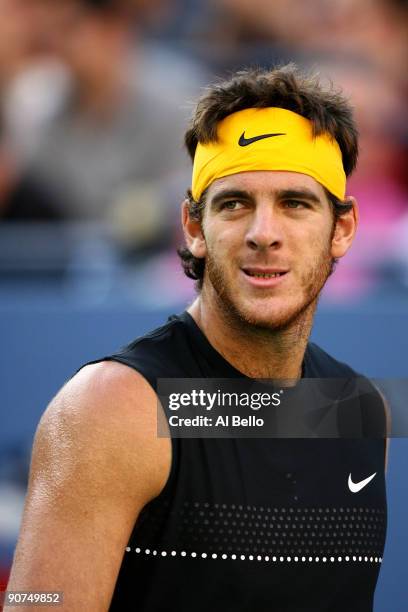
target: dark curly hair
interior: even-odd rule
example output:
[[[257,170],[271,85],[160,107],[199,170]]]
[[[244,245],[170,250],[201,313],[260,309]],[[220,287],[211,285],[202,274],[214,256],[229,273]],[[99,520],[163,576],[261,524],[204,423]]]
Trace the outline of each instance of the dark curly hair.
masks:
[[[239,71],[227,80],[218,82],[207,88],[203,96],[199,99],[184,138],[186,148],[193,162],[198,142],[205,143],[217,141],[217,124],[231,114],[249,108],[280,107],[294,112],[310,120],[315,137],[326,132],[338,142],[342,154],[343,166],[347,177],[351,174],[356,166],[358,155],[358,134],[351,105],[342,93],[331,85],[325,86],[321,83],[317,74],[302,72],[295,64],[291,63],[271,70],[255,69]],[[185,274],[196,281],[196,287],[199,291],[202,286],[206,259],[196,258],[185,246],[178,251]],[[199,202],[195,202],[189,189],[187,193],[190,218],[201,221],[205,202],[206,191],[202,195]],[[351,204],[345,204],[325,189],[327,197],[331,204],[335,220],[351,209]]]

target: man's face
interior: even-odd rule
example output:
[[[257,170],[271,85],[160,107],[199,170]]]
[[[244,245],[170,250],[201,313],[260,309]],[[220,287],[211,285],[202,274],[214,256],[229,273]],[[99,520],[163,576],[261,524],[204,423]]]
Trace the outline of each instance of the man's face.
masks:
[[[227,314],[244,323],[261,328],[280,329],[287,327],[310,305],[314,304],[331,270],[333,258],[332,243],[334,224],[333,211],[322,186],[311,177],[299,173],[285,172],[256,171],[240,173],[216,180],[208,189],[202,224],[206,264],[203,291],[218,302]]]

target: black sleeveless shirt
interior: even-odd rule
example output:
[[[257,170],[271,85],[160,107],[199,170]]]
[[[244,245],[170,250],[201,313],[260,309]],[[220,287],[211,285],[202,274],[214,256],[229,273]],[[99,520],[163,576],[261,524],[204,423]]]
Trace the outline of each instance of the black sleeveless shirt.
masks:
[[[373,438],[325,439],[172,438],[172,470],[160,496],[145,506],[136,523],[125,551],[110,610],[144,612],[368,612],[373,610],[373,598],[385,544],[386,504],[384,471],[385,441]],[[118,353],[105,358],[126,364],[141,373],[155,390],[158,378],[244,378],[210,344],[189,314],[170,317],[167,324],[134,341]],[[336,378],[357,376],[349,367],[335,360],[314,344],[309,343],[304,357],[303,376],[307,378]],[[356,483],[375,473],[373,480],[357,493],[352,493],[347,485],[348,474]]]

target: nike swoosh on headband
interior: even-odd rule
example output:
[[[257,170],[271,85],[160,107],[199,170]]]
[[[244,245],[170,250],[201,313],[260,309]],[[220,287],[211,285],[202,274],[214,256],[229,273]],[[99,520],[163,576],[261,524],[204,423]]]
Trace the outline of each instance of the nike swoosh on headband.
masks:
[[[376,473],[375,473],[363,480],[357,483],[353,483],[351,476],[351,472],[349,475],[348,482],[348,486],[351,492],[353,493],[357,493],[363,489],[376,475]]]
[[[241,135],[238,142],[239,146],[243,147],[251,144],[257,141],[264,139],[273,137],[286,135],[286,133],[276,133],[264,134],[248,138],[245,137],[245,130]]]

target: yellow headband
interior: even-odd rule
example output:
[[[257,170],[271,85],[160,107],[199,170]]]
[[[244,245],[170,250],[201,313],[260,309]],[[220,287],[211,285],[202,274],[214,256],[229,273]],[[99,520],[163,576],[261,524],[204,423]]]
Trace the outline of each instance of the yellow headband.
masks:
[[[242,110],[230,115],[220,122],[218,128],[218,141],[204,144],[198,143],[194,159],[192,183],[192,195],[197,202],[205,189],[216,179],[245,171],[273,170],[298,172],[311,176],[341,200],[345,198],[346,178],[342,162],[342,157],[338,142],[326,134],[313,138],[311,122],[298,114],[281,108],[270,107],[268,108],[253,108]]]

